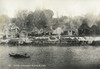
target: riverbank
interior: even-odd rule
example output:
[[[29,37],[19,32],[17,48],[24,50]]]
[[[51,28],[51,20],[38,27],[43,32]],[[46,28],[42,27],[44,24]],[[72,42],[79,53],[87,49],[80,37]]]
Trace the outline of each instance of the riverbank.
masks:
[[[61,46],[81,46],[88,45],[99,46],[100,44],[100,37],[99,36],[93,37],[91,36],[77,37],[72,36],[74,37],[65,37],[65,36],[60,38],[59,40],[58,37],[52,36],[54,37],[41,37],[27,38],[18,38],[4,39],[0,39],[0,44],[9,44],[18,46],[19,45],[31,45],[44,46],[48,46],[52,45],[56,46],[54,45]]]

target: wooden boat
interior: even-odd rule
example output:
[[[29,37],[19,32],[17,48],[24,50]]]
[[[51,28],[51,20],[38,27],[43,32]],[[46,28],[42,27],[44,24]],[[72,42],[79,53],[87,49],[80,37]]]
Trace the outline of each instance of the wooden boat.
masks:
[[[24,56],[23,54],[15,54],[13,53],[8,55],[11,57],[18,58],[30,58],[30,56],[28,56],[25,52]]]

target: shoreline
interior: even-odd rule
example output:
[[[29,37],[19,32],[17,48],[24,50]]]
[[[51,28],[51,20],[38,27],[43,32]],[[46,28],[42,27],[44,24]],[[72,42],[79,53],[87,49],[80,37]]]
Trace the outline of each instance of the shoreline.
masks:
[[[6,44],[13,45],[17,45],[15,46],[22,45],[20,46],[24,45],[27,46],[25,45],[30,45],[34,46],[32,45],[41,46],[51,46],[49,45],[58,46],[83,46],[87,45],[96,46],[100,46],[100,36],[94,36],[96,37],[90,36],[79,37],[75,36],[77,37],[73,36],[71,37],[61,37],[61,39],[56,39],[58,38],[54,39],[56,38],[50,39],[51,38],[48,39],[44,37],[36,37],[31,39],[29,38],[25,38],[21,39],[23,38],[18,38],[4,39],[0,39],[1,43],[0,41],[0,44]]]

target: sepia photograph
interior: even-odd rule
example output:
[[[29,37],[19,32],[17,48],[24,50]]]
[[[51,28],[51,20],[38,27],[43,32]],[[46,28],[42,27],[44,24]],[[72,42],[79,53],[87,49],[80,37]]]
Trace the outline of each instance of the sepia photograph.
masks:
[[[100,69],[100,0],[0,0],[0,69]]]

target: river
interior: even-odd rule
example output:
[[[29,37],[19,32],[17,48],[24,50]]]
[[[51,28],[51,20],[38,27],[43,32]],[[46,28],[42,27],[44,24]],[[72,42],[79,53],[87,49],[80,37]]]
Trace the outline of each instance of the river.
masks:
[[[100,69],[100,47],[90,46],[73,46],[65,47],[49,46],[48,47],[44,46],[39,47],[33,46],[16,46],[18,47],[14,46],[2,45],[0,47],[0,69]],[[32,57],[29,58],[16,58],[10,57],[8,54],[11,53],[26,53]]]

